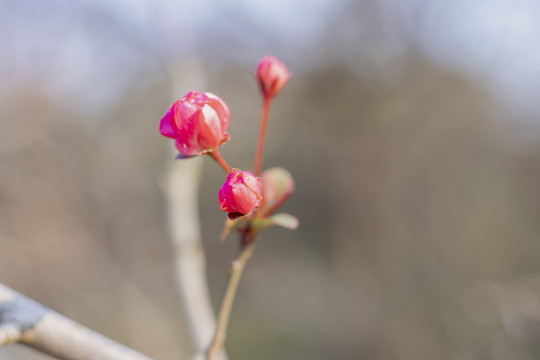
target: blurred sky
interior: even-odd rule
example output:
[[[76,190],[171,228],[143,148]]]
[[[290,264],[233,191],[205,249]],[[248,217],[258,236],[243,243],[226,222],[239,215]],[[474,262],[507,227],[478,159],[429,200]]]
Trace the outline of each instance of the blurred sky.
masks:
[[[6,79],[13,78],[30,82],[68,102],[84,103],[87,111],[109,105],[136,74],[141,61],[148,61],[139,53],[156,54],[157,48],[181,56],[196,50],[203,56],[249,64],[266,52],[278,53],[298,73],[336,57],[356,59],[350,62],[351,74],[365,78],[386,71],[392,61],[415,49],[420,51],[441,65],[461,72],[489,90],[515,118],[537,125],[540,113],[536,98],[540,90],[540,2],[533,0],[464,0],[446,1],[442,0],[312,1],[306,0],[248,1],[236,0],[226,1],[206,0],[193,2],[183,1],[97,1],[33,0],[17,1],[1,0],[0,5],[0,74],[4,91],[10,86]],[[112,75],[107,72],[111,60],[121,65],[122,71]],[[336,45],[321,56],[320,49],[329,43]],[[185,42],[194,32],[196,42],[189,46]],[[182,38],[182,47],[174,47],[175,38]],[[96,27],[98,31],[112,36],[95,37]],[[342,21],[351,17],[357,21]]]

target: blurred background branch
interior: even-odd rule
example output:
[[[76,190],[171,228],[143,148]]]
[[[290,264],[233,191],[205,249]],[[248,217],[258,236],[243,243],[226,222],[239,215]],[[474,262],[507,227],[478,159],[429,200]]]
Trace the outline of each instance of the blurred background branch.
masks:
[[[0,285],[0,347],[13,342],[20,342],[42,352],[59,359],[74,360],[100,359],[105,360],[149,360],[151,359],[141,354],[83,326],[57,313],[1,284]]]
[[[168,168],[162,189],[166,199],[168,224],[172,245],[176,283],[189,333],[193,343],[195,358],[202,358],[210,345],[216,326],[216,322],[208,288],[205,253],[201,238],[199,204],[199,189],[202,172],[202,158],[189,159],[182,161],[174,161],[177,151],[173,150],[170,156]],[[190,17],[180,2],[168,0],[164,2],[151,13],[159,42],[157,47],[161,54],[160,58],[167,71],[170,94],[169,93],[170,105],[191,90],[204,91],[206,84],[206,78],[194,47]],[[218,359],[227,360],[225,352],[221,350]],[[183,45],[177,44],[180,38]]]
[[[176,162],[171,165],[167,177],[165,191],[168,203],[169,219],[169,224],[173,246],[173,255],[175,263],[177,286],[195,348],[196,353],[202,356],[210,344],[216,327],[216,322],[209,295],[206,273],[206,266],[204,250],[201,242],[198,199],[198,193],[201,176],[201,161],[207,157]],[[226,355],[222,352],[220,359],[226,359]]]

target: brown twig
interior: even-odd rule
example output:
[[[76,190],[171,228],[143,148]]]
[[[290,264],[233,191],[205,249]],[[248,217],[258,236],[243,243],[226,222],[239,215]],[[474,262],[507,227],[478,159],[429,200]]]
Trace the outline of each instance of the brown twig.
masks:
[[[245,246],[244,246],[240,254],[233,262],[231,267],[229,281],[222,302],[219,314],[217,327],[212,344],[209,348],[207,355],[207,360],[214,360],[222,348],[225,341],[228,324],[232,307],[242,273],[245,266],[252,254],[255,246],[255,242],[251,242]]]

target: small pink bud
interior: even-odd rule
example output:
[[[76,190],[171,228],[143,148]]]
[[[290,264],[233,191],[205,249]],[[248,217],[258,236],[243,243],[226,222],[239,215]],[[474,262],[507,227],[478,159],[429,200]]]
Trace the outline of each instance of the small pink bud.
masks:
[[[243,171],[237,170],[230,173],[229,174],[219,191],[218,196],[219,203],[222,210],[229,213],[229,218],[235,218],[250,213],[253,209],[258,207],[261,205],[262,197],[262,186],[261,179],[257,177],[248,171]]]
[[[285,85],[288,81],[290,77],[286,66],[275,57],[267,55],[260,60],[256,73],[262,93],[266,97],[275,97]]]
[[[265,170],[262,174],[263,194],[263,201],[262,208],[266,211],[270,209],[275,210],[275,207],[277,207],[284,203],[290,196],[293,192],[295,187],[295,182],[289,171],[280,167],[274,167]]]
[[[223,100],[217,96],[209,92],[201,93],[192,91],[188,93],[179,100],[174,103],[161,120],[159,129],[161,134],[164,136],[175,139],[175,145],[179,152],[185,157],[200,155],[214,150],[229,139],[230,135],[226,131],[229,124],[230,114],[229,108]]]

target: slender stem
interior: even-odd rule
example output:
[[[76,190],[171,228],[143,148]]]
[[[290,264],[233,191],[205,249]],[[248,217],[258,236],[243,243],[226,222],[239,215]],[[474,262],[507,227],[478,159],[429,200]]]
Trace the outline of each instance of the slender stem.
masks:
[[[269,207],[262,211],[261,211],[260,215],[256,214],[261,217],[268,217],[274,213],[286,200],[290,197],[291,193],[286,193],[288,194],[285,194],[273,204]]]
[[[254,176],[260,176],[262,161],[263,151],[267,124],[269,111],[272,98],[271,96],[265,96],[263,101],[263,105],[261,115],[261,121],[259,130],[257,146],[255,159],[254,164]]]
[[[211,156],[222,168],[225,172],[226,173],[228,173],[230,169],[230,167],[221,155],[218,149],[213,151],[206,153]]]
[[[239,256],[232,263],[230,276],[226,291],[221,305],[216,332],[212,343],[207,354],[207,360],[214,360],[217,356],[222,348],[226,337],[226,333],[232,307],[240,279],[244,268],[254,249],[255,242],[251,242],[244,246]]]

